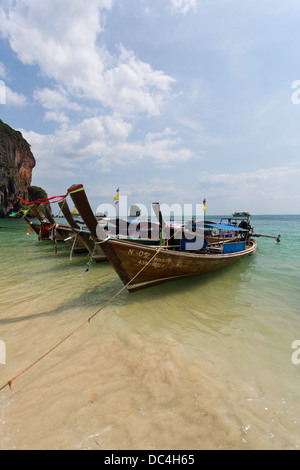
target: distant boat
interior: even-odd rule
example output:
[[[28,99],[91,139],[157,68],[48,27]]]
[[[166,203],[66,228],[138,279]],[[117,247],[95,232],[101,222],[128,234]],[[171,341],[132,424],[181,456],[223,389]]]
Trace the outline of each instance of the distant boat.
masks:
[[[139,217],[141,214],[141,210],[138,205],[133,204],[135,205],[131,205],[129,211],[129,217]]]
[[[98,218],[102,219],[103,218],[107,217],[107,214],[102,212],[96,212],[95,216]],[[78,215],[79,217],[79,214]]]
[[[249,217],[252,215],[248,212],[235,212],[231,215],[233,215],[233,217]]]

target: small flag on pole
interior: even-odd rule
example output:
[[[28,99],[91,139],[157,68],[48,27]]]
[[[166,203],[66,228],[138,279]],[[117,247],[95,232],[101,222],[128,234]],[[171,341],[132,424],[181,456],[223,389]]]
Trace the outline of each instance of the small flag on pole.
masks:
[[[206,209],[206,198],[204,198],[203,203],[203,210],[205,213]]]
[[[117,193],[116,198],[115,196],[114,201],[116,201],[115,204],[118,204],[119,202],[119,187],[116,191]]]

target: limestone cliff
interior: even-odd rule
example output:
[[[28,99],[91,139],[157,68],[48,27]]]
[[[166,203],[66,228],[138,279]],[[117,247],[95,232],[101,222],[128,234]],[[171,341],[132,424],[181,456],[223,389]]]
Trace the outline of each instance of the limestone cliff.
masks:
[[[21,206],[17,195],[28,201],[28,189],[31,183],[32,171],[36,163],[35,159],[30,149],[30,146],[19,131],[14,130],[0,119],[0,217],[6,217],[10,211],[17,212]]]

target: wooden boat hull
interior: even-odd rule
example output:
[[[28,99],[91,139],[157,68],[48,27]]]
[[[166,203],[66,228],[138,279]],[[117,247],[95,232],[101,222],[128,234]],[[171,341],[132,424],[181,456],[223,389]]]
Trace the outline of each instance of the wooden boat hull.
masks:
[[[65,242],[74,253],[89,253],[92,257],[95,262],[107,261],[107,257],[99,245],[92,238],[90,232],[84,232],[79,230],[77,231],[72,229],[69,234],[64,240]],[[75,240],[75,245],[73,244]]]
[[[42,222],[39,224],[34,223],[25,216],[23,216],[23,218],[27,223],[32,230],[37,234],[39,239],[42,240],[49,240],[50,238],[51,224],[45,223],[47,222]]]
[[[175,251],[161,247],[154,247],[113,240],[109,240],[103,244],[102,248],[106,254],[108,259],[125,285],[129,292],[135,291],[167,281],[194,275],[205,274],[220,270],[255,252],[258,244],[253,240],[250,240],[245,250],[240,252],[225,254],[217,254],[186,252]]]
[[[67,202],[65,200],[59,204],[65,217],[70,225],[62,224],[56,224],[55,221],[50,210],[47,206],[33,207],[33,211],[35,215],[41,222],[41,224],[45,224],[42,215],[48,219],[50,223],[50,227],[56,226],[56,232],[55,234],[57,242],[65,242],[72,252],[76,254],[84,253],[88,253],[93,256],[94,261],[98,262],[107,260],[106,256],[99,246],[93,241],[90,233],[81,231],[79,227],[74,220],[68,206]],[[51,234],[51,230],[47,229],[44,239],[52,239]]]
[[[49,240],[49,229],[50,225],[44,224],[40,224],[40,225],[32,223],[29,223],[30,227],[38,236],[40,240]]]
[[[74,237],[76,237],[75,244],[80,245],[76,248],[82,251],[78,252],[88,252],[93,258],[94,262],[99,262],[106,261],[107,259],[100,245],[96,243],[92,236],[90,232],[82,231],[79,226],[74,219],[66,200],[60,202],[59,205],[66,219],[70,225],[73,235],[70,235],[69,240],[65,240],[69,245],[72,250],[74,243]]]
[[[68,227],[64,225],[63,226],[59,226],[56,230],[57,235],[61,240],[65,242],[70,249],[76,254],[81,253],[87,253],[87,250],[81,239],[75,235],[75,234],[71,227]]]

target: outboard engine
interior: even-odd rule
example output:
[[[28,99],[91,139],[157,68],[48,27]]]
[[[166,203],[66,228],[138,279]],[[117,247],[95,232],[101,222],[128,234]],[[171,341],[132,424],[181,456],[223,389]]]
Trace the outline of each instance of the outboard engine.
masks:
[[[247,240],[247,239],[250,234],[252,230],[251,223],[250,225],[249,219],[245,220],[244,218],[237,227],[241,228],[248,231],[246,232],[242,231],[241,233],[240,231],[241,237],[242,239]]]

